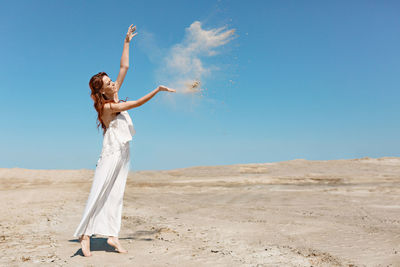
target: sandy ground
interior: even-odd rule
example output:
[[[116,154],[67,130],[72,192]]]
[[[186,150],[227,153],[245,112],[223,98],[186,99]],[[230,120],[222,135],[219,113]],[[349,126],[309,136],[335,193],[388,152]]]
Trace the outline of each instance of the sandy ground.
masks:
[[[277,163],[253,164],[207,167],[197,167],[164,171],[152,171],[130,172],[124,197],[124,206],[120,239],[129,254],[118,254],[109,247],[104,236],[93,236],[91,241],[92,257],[87,258],[82,256],[79,242],[72,236],[80,220],[89,193],[94,170],[52,170],[0,169],[0,201],[1,205],[0,222],[0,266],[58,265],[79,266],[400,266],[400,158],[364,159],[321,161],[296,160]]]

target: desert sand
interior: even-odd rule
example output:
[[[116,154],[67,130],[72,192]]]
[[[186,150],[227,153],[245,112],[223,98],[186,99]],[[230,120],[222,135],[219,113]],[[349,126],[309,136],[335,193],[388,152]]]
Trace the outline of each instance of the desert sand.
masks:
[[[120,241],[129,254],[119,254],[106,244],[106,236],[91,236],[92,257],[83,257],[78,240],[72,236],[82,215],[95,170],[33,170],[16,168],[0,169],[0,201],[1,205],[0,224],[0,266],[46,265],[53,266],[400,266],[400,158],[368,158],[347,160],[311,161],[301,159],[274,163],[195,167],[163,171],[139,171],[130,173],[125,191]]]

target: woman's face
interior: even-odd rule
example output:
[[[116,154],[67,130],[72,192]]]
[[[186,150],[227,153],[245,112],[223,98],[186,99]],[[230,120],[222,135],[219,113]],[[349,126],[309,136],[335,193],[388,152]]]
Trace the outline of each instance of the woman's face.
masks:
[[[107,95],[113,95],[115,93],[116,89],[115,83],[107,76],[103,76],[103,85],[102,92]]]

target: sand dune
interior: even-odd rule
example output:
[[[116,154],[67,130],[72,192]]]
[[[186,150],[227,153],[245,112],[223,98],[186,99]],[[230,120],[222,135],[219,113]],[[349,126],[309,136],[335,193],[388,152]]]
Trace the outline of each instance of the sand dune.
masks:
[[[130,253],[120,255],[108,247],[105,236],[93,236],[91,242],[93,257],[87,258],[81,256],[79,243],[72,235],[81,217],[89,193],[94,170],[56,170],[0,169],[0,201],[2,206],[0,224],[0,266],[16,266],[37,264],[83,266],[400,266],[400,158],[387,157],[378,159],[366,158],[349,160],[311,161],[301,159],[276,163],[247,164],[195,167],[163,171],[137,171],[129,174],[124,200],[124,206],[120,241]]]

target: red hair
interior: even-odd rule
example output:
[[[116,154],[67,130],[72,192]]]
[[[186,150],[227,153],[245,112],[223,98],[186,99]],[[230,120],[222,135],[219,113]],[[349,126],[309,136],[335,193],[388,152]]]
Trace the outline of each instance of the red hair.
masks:
[[[108,100],[105,95],[100,92],[103,86],[103,76],[109,76],[104,72],[99,72],[99,73],[91,77],[90,81],[89,82],[89,86],[91,90],[91,98],[93,99],[94,103],[94,107],[96,110],[98,114],[97,121],[97,128],[102,127],[103,131],[103,136],[105,133],[107,128],[106,127],[102,119],[101,118],[104,112],[103,111],[104,105],[107,103],[116,103],[116,102],[112,100]],[[126,102],[127,97],[125,100],[120,100],[119,102],[124,101],[122,102]]]

